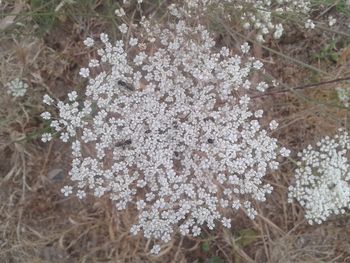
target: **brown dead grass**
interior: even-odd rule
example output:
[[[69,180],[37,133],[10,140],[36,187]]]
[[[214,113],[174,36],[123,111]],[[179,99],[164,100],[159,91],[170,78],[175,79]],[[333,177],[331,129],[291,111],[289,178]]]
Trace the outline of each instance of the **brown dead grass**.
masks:
[[[21,35],[21,25],[1,36],[0,49],[1,116],[0,139],[0,201],[0,262],[184,262],[206,262],[212,255],[219,255],[223,262],[269,262],[273,263],[302,262],[350,262],[350,227],[349,216],[331,220],[321,226],[309,226],[303,218],[303,210],[296,204],[287,204],[287,188],[291,181],[294,165],[288,161],[282,163],[280,171],[271,174],[267,180],[276,188],[266,204],[260,204],[259,217],[253,223],[240,213],[234,216],[233,230],[229,231],[219,227],[216,231],[206,232],[201,239],[176,237],[163,247],[160,255],[154,257],[148,253],[151,243],[140,236],[130,236],[129,229],[135,219],[135,211],[117,213],[108,199],[79,201],[75,198],[63,198],[59,190],[66,183],[69,159],[67,146],[56,142],[44,146],[36,137],[44,126],[38,115],[42,112],[41,97],[46,92],[57,98],[64,98],[68,90],[83,87],[77,75],[80,66],[85,62],[88,55],[83,49],[82,40],[90,33],[98,34],[109,24],[98,17],[78,17],[75,21],[65,16],[45,36],[37,36],[34,32],[34,23],[29,18],[25,34]],[[284,145],[295,151],[315,142],[325,135],[334,133],[338,127],[345,125],[349,112],[333,105],[340,105],[335,96],[335,89],[338,85],[331,85],[302,90],[297,93],[280,93],[257,99],[255,103],[262,106],[267,114],[264,123],[275,118],[280,124],[279,129],[272,134]],[[318,34],[304,36],[301,32],[293,32],[280,42],[269,42],[271,46],[290,56],[320,67],[335,77],[349,76],[349,46],[339,50],[340,58],[337,64],[314,61],[312,55],[330,35]],[[256,47],[256,55],[267,63],[267,71],[282,82],[295,86],[310,81],[319,81],[326,77],[311,72]],[[3,85],[19,75],[30,85],[28,96],[23,99],[12,100],[6,93]],[[238,237],[241,229],[252,229],[256,235],[253,241],[242,247]],[[229,35],[224,35],[220,38],[228,45],[237,46]],[[6,3],[6,10],[13,10],[18,0]],[[209,242],[209,252],[203,251],[203,242]],[[102,3],[96,0],[96,8]],[[27,4],[25,10],[30,10]]]

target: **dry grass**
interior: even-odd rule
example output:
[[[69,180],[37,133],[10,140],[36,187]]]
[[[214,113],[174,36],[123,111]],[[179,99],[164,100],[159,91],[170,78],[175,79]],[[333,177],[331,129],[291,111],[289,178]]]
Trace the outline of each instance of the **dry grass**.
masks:
[[[240,213],[233,215],[233,229],[229,231],[219,228],[214,231],[207,231],[199,238],[185,238],[177,237],[163,248],[160,255],[154,257],[147,252],[151,244],[140,236],[130,236],[129,229],[135,218],[135,211],[117,213],[108,199],[79,201],[75,198],[64,199],[58,190],[66,183],[69,159],[67,147],[57,142],[45,145],[37,138],[48,126],[37,117],[42,111],[41,98],[46,92],[61,100],[70,89],[82,90],[83,84],[76,73],[89,55],[83,50],[82,40],[89,34],[97,35],[106,28],[115,37],[116,18],[110,12],[116,1],[76,1],[81,4],[63,6],[60,11],[55,12],[50,5],[56,6],[62,1],[22,1],[12,0],[2,4],[0,14],[10,13],[14,16],[0,16],[0,123],[0,201],[0,262],[199,262],[346,262],[350,262],[350,224],[348,215],[329,221],[321,226],[309,226],[303,218],[303,210],[296,204],[288,205],[286,194],[294,167],[293,162],[285,161],[278,172],[270,174],[268,180],[276,189],[265,205],[260,204],[259,216],[253,223]],[[256,103],[265,109],[267,122],[276,118],[280,123],[279,129],[272,134],[284,145],[295,151],[315,142],[326,134],[332,134],[339,126],[348,126],[347,119],[349,111],[341,107],[334,89],[344,82],[291,92],[278,93],[256,99]],[[325,71],[328,75],[317,73],[268,51],[256,44],[254,49],[255,55],[265,61],[268,73],[292,87],[301,84],[350,75],[349,40],[332,32],[304,33],[292,31],[279,42],[270,41],[266,46]],[[26,98],[13,100],[5,91],[4,84],[18,76],[30,85]],[[331,39],[336,39],[340,46],[335,52],[339,55],[337,62],[315,57]],[[242,40],[233,32],[225,31],[225,25],[235,29],[236,25],[225,24],[218,40],[234,49]],[[151,2],[147,7],[148,12],[165,7]],[[338,21],[350,22],[344,15],[338,15]]]

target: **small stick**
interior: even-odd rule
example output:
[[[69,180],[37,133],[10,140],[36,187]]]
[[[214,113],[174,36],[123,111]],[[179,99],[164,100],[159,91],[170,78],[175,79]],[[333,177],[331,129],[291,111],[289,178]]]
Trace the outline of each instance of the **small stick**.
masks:
[[[254,99],[254,98],[258,98],[266,96],[273,95],[281,93],[290,92],[294,90],[298,90],[307,88],[311,88],[321,86],[327,84],[329,84],[343,81],[350,80],[350,77],[343,77],[345,78],[340,78],[327,81],[303,85],[288,89],[284,89],[273,92],[261,94],[261,95],[252,96],[251,98]]]

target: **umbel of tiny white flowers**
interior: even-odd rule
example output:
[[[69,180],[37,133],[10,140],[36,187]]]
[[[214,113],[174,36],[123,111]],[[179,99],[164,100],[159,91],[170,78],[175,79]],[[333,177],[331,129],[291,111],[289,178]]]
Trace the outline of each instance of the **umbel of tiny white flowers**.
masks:
[[[242,46],[243,58],[238,54],[231,56],[228,47],[216,52],[214,40],[203,26],[189,27],[183,20],[164,28],[151,25],[149,21],[142,20],[143,39],[136,40],[129,31],[130,39],[110,43],[106,34],[99,36],[104,48],[98,49],[99,59],[93,59],[93,67],[103,66],[98,74],[93,76],[89,70],[82,70],[81,75],[89,80],[81,104],[76,101],[77,95],[70,93],[68,102],[58,102],[59,118],[51,122],[52,128],[61,134],[61,140],[71,142],[73,159],[70,174],[73,184],[62,189],[65,196],[73,193],[82,199],[88,190],[98,197],[108,195],[120,211],[135,205],[139,215],[130,231],[134,234],[142,232],[145,237],[157,241],[151,252],[158,253],[160,249],[158,242],[168,242],[176,231],[184,235],[200,236],[202,225],[212,230],[219,221],[226,227],[231,227],[230,213],[241,208],[252,218],[257,214],[252,202],[266,200],[266,195],[272,192],[272,186],[263,181],[268,170],[278,168],[278,157],[289,155],[288,149],[279,149],[276,139],[270,137],[267,130],[261,128],[258,120],[263,114],[262,109],[252,113],[249,109],[250,98],[245,94],[247,90],[255,88],[262,90],[266,87],[265,83],[252,84],[249,79],[251,72],[262,69],[262,62],[245,55],[249,50],[248,43]],[[94,40],[88,39],[84,42],[89,46],[94,45]],[[277,123],[273,121],[270,126],[272,130],[277,128]],[[45,102],[52,105],[51,99],[46,95]],[[50,118],[49,114],[43,114],[43,118]],[[121,31],[131,30],[122,26]],[[49,139],[45,134],[44,141]]]
[[[350,146],[350,138],[347,131],[339,130],[338,134],[331,138],[327,136],[318,142],[315,147],[309,146],[297,155],[299,156],[298,168],[295,172],[295,181],[294,185],[289,187],[289,203],[295,198],[305,210],[305,217],[310,224],[317,223],[319,224],[327,220],[331,216],[345,213],[345,210],[350,207],[350,167],[348,158]]]
[[[7,89],[7,93],[13,96],[14,97],[23,97],[27,91],[28,87],[28,84],[27,84],[18,78],[15,79],[7,83],[6,86],[8,90]]]
[[[297,14],[302,17],[308,17],[311,4],[309,0],[300,0],[292,1],[288,0],[268,1],[246,0],[183,0],[169,6],[171,14],[180,18],[185,17],[197,17],[200,15],[211,15],[208,10],[216,9],[222,13],[222,16],[230,20],[234,16],[238,16],[243,23],[243,28],[246,30],[255,30],[257,41],[264,42],[264,36],[271,34],[276,39],[280,39],[284,30],[282,23],[277,23],[273,14],[280,16],[283,15],[295,15]]]

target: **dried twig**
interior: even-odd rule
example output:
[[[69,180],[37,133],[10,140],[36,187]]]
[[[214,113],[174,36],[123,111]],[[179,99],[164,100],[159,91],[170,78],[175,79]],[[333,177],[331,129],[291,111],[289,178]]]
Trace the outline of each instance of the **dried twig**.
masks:
[[[297,90],[305,89],[308,88],[312,88],[328,84],[339,82],[343,81],[350,80],[350,76],[348,77],[340,78],[322,82],[307,84],[299,86],[292,88],[288,88],[280,90],[272,91],[274,92],[265,93],[260,95],[252,96],[253,99],[267,96],[274,95],[287,92],[291,92]]]

